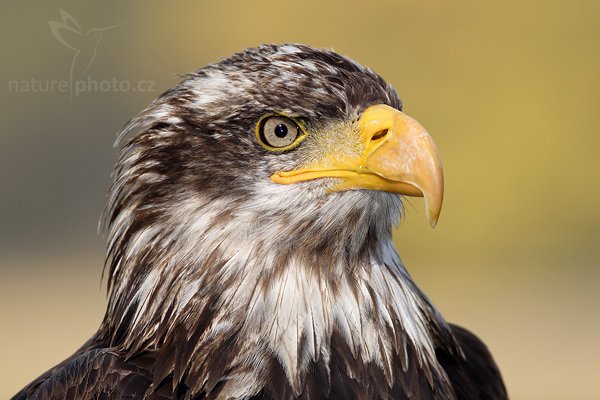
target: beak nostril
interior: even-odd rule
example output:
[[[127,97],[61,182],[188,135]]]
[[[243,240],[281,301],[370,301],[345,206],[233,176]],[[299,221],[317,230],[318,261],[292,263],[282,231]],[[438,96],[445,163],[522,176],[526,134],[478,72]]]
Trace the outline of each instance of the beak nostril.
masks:
[[[373,141],[377,140],[386,136],[388,132],[388,129],[383,129],[372,136],[371,140]]]

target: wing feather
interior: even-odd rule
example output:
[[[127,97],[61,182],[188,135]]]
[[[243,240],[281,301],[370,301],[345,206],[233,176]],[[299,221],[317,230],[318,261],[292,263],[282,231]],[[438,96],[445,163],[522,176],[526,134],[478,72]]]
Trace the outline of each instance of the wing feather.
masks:
[[[172,389],[166,393],[160,386],[155,390],[151,388],[153,377],[150,371],[154,361],[153,357],[146,354],[127,360],[121,355],[107,348],[86,350],[76,354],[40,377],[14,396],[12,400],[98,399],[103,398],[137,399],[142,398],[146,395],[148,399],[172,398]]]
[[[499,370],[489,351],[483,342],[471,332],[461,327],[454,325],[450,325],[453,334],[463,350],[464,358],[452,355],[440,349],[436,353],[438,360],[445,370],[453,386],[457,400],[508,400],[508,395]]]

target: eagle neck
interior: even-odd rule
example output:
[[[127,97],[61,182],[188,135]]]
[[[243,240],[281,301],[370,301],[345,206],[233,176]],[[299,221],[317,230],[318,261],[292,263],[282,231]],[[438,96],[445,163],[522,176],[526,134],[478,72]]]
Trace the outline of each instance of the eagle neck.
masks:
[[[315,377],[315,367],[328,383],[339,369],[368,387],[370,379],[377,379],[391,388],[399,382],[406,386],[410,371],[420,371],[421,384],[443,392],[448,389],[447,377],[436,361],[435,349],[439,344],[451,346],[453,340],[444,320],[410,278],[393,246],[390,230],[365,227],[336,230],[335,236],[316,235],[314,226],[306,224],[291,241],[289,235],[275,236],[274,232],[286,232],[286,220],[224,215],[218,204],[212,204],[209,213],[182,204],[162,231],[153,226],[145,227],[131,236],[113,263],[109,307],[101,332],[113,346],[131,355],[154,350],[163,368],[154,376],[157,381],[171,376],[200,392],[214,390],[214,376],[229,377],[220,390],[226,394],[257,393],[264,389],[275,370],[284,377],[292,394],[297,397]],[[356,231],[365,232],[358,240]]]

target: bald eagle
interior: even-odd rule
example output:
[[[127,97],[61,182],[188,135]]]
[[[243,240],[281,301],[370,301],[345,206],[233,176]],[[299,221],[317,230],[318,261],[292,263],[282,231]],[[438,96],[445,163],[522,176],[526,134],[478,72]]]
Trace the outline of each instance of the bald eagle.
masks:
[[[334,52],[295,44],[258,46],[192,72],[127,124],[120,136],[120,151],[106,208],[108,288],[110,301],[99,331],[74,354],[32,382],[12,399],[507,399],[499,371],[484,344],[467,330],[448,324],[407,273],[392,243],[392,231],[402,212],[402,196],[424,196],[427,216],[434,226],[441,210],[443,191],[442,167],[435,143],[420,124],[402,112],[402,104],[395,90],[372,70]]]

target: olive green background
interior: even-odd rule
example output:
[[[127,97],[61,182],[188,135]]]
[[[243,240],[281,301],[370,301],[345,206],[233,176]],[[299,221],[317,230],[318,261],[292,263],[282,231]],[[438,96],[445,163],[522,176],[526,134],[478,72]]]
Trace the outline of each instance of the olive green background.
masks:
[[[177,80],[177,76],[249,46],[267,42],[299,42],[333,49],[375,69],[399,91],[407,113],[420,121],[434,137],[444,161],[447,194],[437,229],[429,229],[420,199],[412,199],[396,236],[398,250],[416,280],[448,319],[468,327],[485,339],[498,361],[513,399],[600,399],[600,249],[600,169],[598,165],[600,89],[600,1],[306,1],[302,2],[225,0],[186,2],[44,2],[18,1],[2,2],[0,86],[0,398],[7,398],[32,379],[73,352],[99,325],[105,306],[105,288],[101,283],[104,237],[95,233],[114,163],[113,136],[126,121]],[[51,32],[49,21],[61,21],[61,9],[69,12],[82,32],[62,42]],[[64,90],[78,48],[73,81],[84,81],[85,89],[75,96]],[[110,27],[97,44],[89,29]],[[107,89],[106,82],[115,80],[118,85]]]

